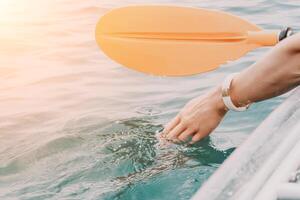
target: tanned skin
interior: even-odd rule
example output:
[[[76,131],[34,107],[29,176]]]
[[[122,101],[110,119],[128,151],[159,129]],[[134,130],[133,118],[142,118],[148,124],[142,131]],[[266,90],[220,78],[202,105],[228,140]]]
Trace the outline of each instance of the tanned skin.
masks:
[[[231,84],[230,95],[233,102],[238,107],[268,99],[282,94],[300,85],[300,33],[289,37],[280,42],[273,48],[260,60],[234,77],[234,78]],[[162,136],[173,142],[185,142],[188,138],[192,137],[191,143],[195,143],[208,135],[217,127],[228,111],[223,103],[221,93],[221,86],[217,86],[203,95],[193,99],[185,105],[182,109],[165,127],[163,131]]]

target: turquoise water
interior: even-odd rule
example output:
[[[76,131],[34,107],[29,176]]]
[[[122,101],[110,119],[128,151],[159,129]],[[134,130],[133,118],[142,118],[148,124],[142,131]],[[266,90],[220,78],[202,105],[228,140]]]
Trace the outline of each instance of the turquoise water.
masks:
[[[109,9],[125,5],[141,3],[137,0],[88,0],[84,1],[76,0],[0,0],[0,158],[0,199],[146,199],[189,199],[201,185],[220,165],[230,154],[285,97],[284,96],[253,105],[248,112],[228,115],[222,124],[210,137],[191,147],[176,145],[160,148],[154,133],[173,117],[188,100],[199,95],[220,82],[227,74],[244,69],[261,57],[269,49],[261,49],[250,53],[241,59],[220,68],[216,71],[194,76],[178,78],[165,78],[146,75],[124,68],[110,60],[99,50],[94,40],[94,27],[100,16]],[[163,3],[217,9],[233,13],[249,20],[265,28],[281,28],[289,25],[298,28],[300,16],[298,1],[273,1],[269,0],[241,1],[178,1],[163,1],[146,1],[142,3]]]

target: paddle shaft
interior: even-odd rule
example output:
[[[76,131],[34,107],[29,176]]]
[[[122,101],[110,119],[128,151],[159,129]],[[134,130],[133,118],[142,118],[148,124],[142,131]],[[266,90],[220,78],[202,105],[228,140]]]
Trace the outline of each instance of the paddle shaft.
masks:
[[[273,46],[277,44],[279,42],[292,34],[292,29],[289,27],[288,27],[279,32],[277,31],[258,31],[260,32],[254,31],[248,31],[248,42],[252,44],[256,44],[262,46]]]

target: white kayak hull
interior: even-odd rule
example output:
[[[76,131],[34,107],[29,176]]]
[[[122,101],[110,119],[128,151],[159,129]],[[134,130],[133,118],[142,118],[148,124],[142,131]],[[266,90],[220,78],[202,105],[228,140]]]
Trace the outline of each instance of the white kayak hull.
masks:
[[[244,200],[251,200],[255,199],[259,200],[284,199],[295,199],[299,193],[299,184],[289,182],[290,175],[295,172],[300,165],[300,88],[296,88],[292,93],[278,108],[273,111],[249,137],[241,146],[237,148],[221,166],[197,192],[192,199],[195,200],[201,199],[210,200],[227,200],[231,199]]]

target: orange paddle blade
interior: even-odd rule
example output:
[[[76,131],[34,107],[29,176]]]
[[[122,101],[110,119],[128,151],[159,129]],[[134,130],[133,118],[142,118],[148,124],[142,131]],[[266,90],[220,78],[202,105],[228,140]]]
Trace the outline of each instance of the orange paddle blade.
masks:
[[[253,24],[240,18],[227,13],[203,9],[169,6],[131,6],[116,9],[109,12],[102,17],[98,23],[96,29],[96,40],[101,49],[111,58],[123,65],[135,70],[156,75],[178,76],[195,74],[215,69],[220,65],[229,61],[234,60],[242,56],[251,50],[258,47],[275,45],[278,41],[278,31],[265,31]]]

